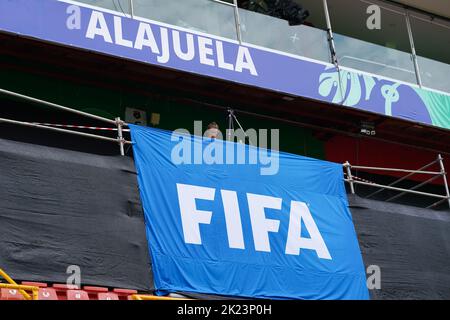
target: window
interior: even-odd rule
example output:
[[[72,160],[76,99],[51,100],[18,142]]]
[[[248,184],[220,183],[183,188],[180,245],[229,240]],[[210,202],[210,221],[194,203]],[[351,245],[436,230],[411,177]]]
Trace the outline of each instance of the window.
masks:
[[[419,15],[411,12],[410,17],[411,25],[420,73],[423,86],[448,92],[450,92],[450,23],[427,16]]]
[[[407,27],[405,11],[401,8],[385,4],[381,7],[381,29],[369,29],[367,22],[370,15],[367,11],[369,6],[375,3],[371,1],[339,0],[328,0],[331,22],[335,38],[336,49],[340,65],[407,82],[416,83],[417,81]]]
[[[95,6],[96,6],[108,9],[123,13],[128,15],[131,14],[130,0],[77,0],[77,1]]]
[[[281,15],[263,3],[271,3],[275,1],[260,2],[256,0],[252,1],[238,1],[242,41],[246,43],[257,45],[263,47],[277,50],[326,62],[330,62],[330,54],[326,31],[326,24],[323,5],[323,1],[313,0],[304,0],[296,1],[304,11],[297,11],[297,16],[302,16],[301,12],[308,11],[308,17],[298,25],[300,18],[296,19],[294,13],[290,23],[288,17]]]
[[[174,25],[192,30],[198,31],[231,39],[237,40],[237,35],[234,11],[234,7],[220,1],[206,0],[134,0],[134,14],[137,16]],[[232,1],[221,1],[231,3]]]

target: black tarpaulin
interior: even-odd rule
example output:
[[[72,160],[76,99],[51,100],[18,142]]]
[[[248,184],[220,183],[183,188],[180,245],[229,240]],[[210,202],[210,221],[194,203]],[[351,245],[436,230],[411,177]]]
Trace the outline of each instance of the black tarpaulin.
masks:
[[[371,299],[450,299],[450,211],[437,211],[379,201],[363,199],[356,196],[349,196],[349,202],[365,265],[376,265],[380,267],[381,275],[381,290],[370,290]]]
[[[103,156],[26,143],[0,139],[0,267],[6,270],[15,280],[24,280],[65,283],[68,276],[66,272],[68,266],[77,264],[81,269],[82,284],[129,288],[147,291],[154,289],[142,210],[140,202],[135,170],[132,159],[118,156]],[[370,290],[372,299],[450,299],[450,212],[429,210],[408,206],[364,199],[350,195],[349,202],[365,265],[378,265],[381,269],[381,290]],[[221,297],[196,294],[196,298],[217,299]]]
[[[152,290],[151,269],[142,209],[140,203],[135,170],[132,158],[116,156],[102,156],[0,139],[0,266],[16,280],[26,280],[65,283],[68,276],[65,271],[72,264],[80,267],[82,284],[138,289],[145,291]]]

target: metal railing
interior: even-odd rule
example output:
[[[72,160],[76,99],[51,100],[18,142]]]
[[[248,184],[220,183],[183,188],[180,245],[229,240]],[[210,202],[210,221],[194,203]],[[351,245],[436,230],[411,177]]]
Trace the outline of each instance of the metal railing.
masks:
[[[419,11],[410,7],[402,6],[398,4],[390,4],[390,6],[396,6],[397,11],[383,5],[384,4],[378,0],[372,0],[370,1],[362,1],[371,4],[375,4],[384,9],[400,14],[404,19],[410,50],[410,54],[413,65],[412,66],[412,70],[405,70],[409,73],[414,73],[414,80],[411,80],[406,81],[419,86],[420,87],[424,86],[421,77],[421,69],[418,60],[419,57],[416,52],[416,47],[414,41],[414,33],[411,27],[411,14]],[[334,32],[330,17],[328,0],[322,0],[322,8],[325,19],[328,37],[330,56],[332,58],[322,62],[332,63],[337,66],[342,66],[337,58],[338,54],[333,35]],[[221,6],[228,6],[234,8],[234,21],[235,19],[234,33],[237,39],[240,44],[247,44],[242,35],[244,31],[241,21],[240,10],[237,0],[230,1],[216,0],[209,0]],[[427,12],[427,16],[434,17],[431,19],[420,18],[424,21],[433,25],[437,25],[449,28],[448,26],[437,22],[433,14]],[[136,8],[138,5],[131,0],[129,0],[130,14],[133,19],[136,15]],[[372,64],[377,62],[367,60],[368,63]],[[395,68],[395,66],[391,66],[385,65],[390,68]],[[438,89],[431,86],[436,90]]]
[[[381,189],[367,196],[367,199],[385,190],[399,191],[401,193],[385,201],[392,201],[408,193],[441,199],[437,202],[432,204],[427,208],[433,208],[447,200],[450,208],[450,191],[442,156],[439,154],[437,159],[417,170],[360,166],[351,165],[348,161],[342,165],[346,171],[347,178],[343,179],[350,185],[351,193],[355,195],[355,184],[375,187]],[[0,123],[7,123],[42,129],[70,134],[112,142],[118,143],[120,148],[120,155],[125,156],[124,147],[125,144],[131,144],[133,142],[123,139],[123,127],[129,125],[118,117],[113,120],[53,103],[6,90],[0,88],[0,94],[6,95],[26,101],[39,104],[105,122],[115,125],[118,133],[117,138],[113,138],[92,134],[70,130],[34,123],[19,121],[11,119],[0,118]],[[370,171],[381,171],[388,172],[407,173],[407,175],[393,182],[388,185],[384,185],[364,180],[352,175],[351,169]],[[416,190],[436,180],[441,177],[443,178],[446,195],[442,195],[419,191]],[[417,174],[431,175],[431,178],[409,189],[397,187],[395,185]],[[439,162],[440,171],[424,171],[424,170]]]
[[[40,124],[26,122],[10,119],[0,118],[0,123],[6,123],[42,129],[86,137],[106,141],[118,143],[120,149],[120,153],[123,157],[125,155],[124,146],[126,144],[131,144],[131,141],[128,141],[123,138],[123,127],[129,125],[118,117],[113,120],[64,106],[43,100],[35,98],[0,88],[0,94],[6,95],[14,98],[52,108],[68,112],[106,123],[116,126],[118,134],[117,138],[112,138],[99,135],[81,132],[65,129],[48,126]]]
[[[5,271],[0,268],[0,276],[5,279],[8,283],[7,284],[1,283],[0,284],[0,288],[5,288],[11,290],[18,290],[19,293],[23,296],[25,300],[38,300],[38,296],[39,288],[34,286],[20,285],[15,282]],[[31,291],[32,293],[31,295],[26,291]]]
[[[233,27],[226,27],[227,31],[216,35],[238,41],[241,45],[255,45],[313,59],[327,63],[331,63],[340,68],[355,69],[386,77],[395,81],[402,81],[425,88],[448,94],[450,90],[446,71],[440,65],[450,66],[445,60],[437,60],[430,56],[422,57],[416,49],[416,45],[420,49],[424,44],[415,43],[417,28],[413,22],[418,20],[431,26],[442,28],[445,37],[450,31],[450,23],[443,17],[408,6],[394,3],[387,3],[383,0],[360,0],[368,5],[376,5],[381,9],[396,15],[399,28],[405,29],[404,41],[407,45],[404,50],[397,50],[385,45],[380,46],[387,50],[376,54],[376,58],[366,59],[368,52],[374,53],[374,47],[363,45],[360,53],[356,46],[359,42],[358,37],[353,38],[346,35],[339,35],[336,21],[332,24],[333,10],[330,15],[329,9],[333,7],[329,4],[330,0],[316,0],[320,7],[315,8],[315,12],[325,17],[315,24],[326,24],[324,41],[328,51],[325,58],[322,53],[319,34],[311,31],[314,29],[319,30],[321,28],[311,27],[303,33],[315,39],[314,45],[318,48],[311,48],[306,41],[307,50],[301,50],[300,47],[293,46],[291,41],[285,43],[280,41],[280,34],[285,34],[294,28],[274,30],[264,33],[259,29],[266,27],[269,21],[274,22],[281,19],[265,14],[257,13],[239,6],[237,0],[196,0],[197,3],[214,3],[216,9],[220,7],[229,9],[224,10],[231,13],[228,19],[234,19]],[[173,1],[168,1],[161,6],[150,8],[151,2],[128,0],[95,1],[89,0],[77,0],[83,3],[99,6],[117,12],[133,19],[146,18],[170,24],[176,24],[176,20],[184,20],[185,16],[192,16],[199,15],[197,19],[178,25],[181,27],[213,34],[212,30],[205,27],[194,26],[198,21],[215,18],[209,17],[208,12],[198,12],[198,9],[190,9],[190,5],[181,0],[175,7],[180,9],[177,13],[168,8]],[[347,46],[350,46],[355,55],[350,59],[364,63],[355,67],[344,62],[346,52],[335,43],[339,36]],[[256,16],[266,16],[271,18],[266,23],[262,23]],[[249,26],[249,20],[261,24],[260,28]],[[376,46],[377,44],[364,36],[364,42]],[[149,17],[140,10],[144,5],[150,13]],[[121,1],[128,6],[126,10],[120,5]],[[169,21],[165,21],[162,17],[170,17]],[[297,30],[295,34],[293,42],[297,40]],[[179,14],[181,19],[172,19]],[[245,12],[256,14],[246,16]],[[186,15],[187,10],[193,11]],[[253,28],[255,32],[248,32]],[[407,65],[411,69],[404,69]],[[216,19],[221,16],[217,13]],[[178,7],[183,5],[183,10]]]
[[[363,185],[380,189],[364,197],[366,198],[370,198],[386,190],[390,190],[400,192],[399,194],[390,197],[384,201],[390,202],[407,194],[412,194],[434,198],[441,199],[426,208],[433,208],[447,201],[450,209],[450,192],[443,160],[443,157],[439,154],[436,160],[416,170],[401,169],[351,165],[348,161],[342,165],[346,171],[345,174],[346,175],[345,182],[349,183],[351,193],[355,195],[355,185]],[[360,178],[352,174],[352,169],[367,171],[380,171],[387,172],[408,173],[404,176],[387,185],[379,184]],[[416,190],[438,179],[442,178],[445,190],[445,195],[420,191]],[[430,178],[408,189],[396,186],[400,183],[413,176],[418,174],[431,176]],[[439,171],[424,171],[437,163],[439,166]]]

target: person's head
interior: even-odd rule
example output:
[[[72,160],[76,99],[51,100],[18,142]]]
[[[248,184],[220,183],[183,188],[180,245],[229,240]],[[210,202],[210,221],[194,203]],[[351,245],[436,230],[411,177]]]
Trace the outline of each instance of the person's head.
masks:
[[[213,139],[217,138],[217,137],[219,133],[219,127],[217,123],[215,122],[211,122],[208,126],[207,128],[206,135],[209,138]]]

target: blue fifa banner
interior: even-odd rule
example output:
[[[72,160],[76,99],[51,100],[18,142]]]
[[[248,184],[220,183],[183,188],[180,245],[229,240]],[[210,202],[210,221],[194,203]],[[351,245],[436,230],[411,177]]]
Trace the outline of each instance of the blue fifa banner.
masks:
[[[131,125],[131,132],[141,197],[145,214],[147,234],[152,259],[155,287],[159,294],[170,292],[188,292],[257,298],[284,299],[369,299],[364,267],[345,192],[342,165],[217,139],[209,139],[178,132],[172,132]]]

